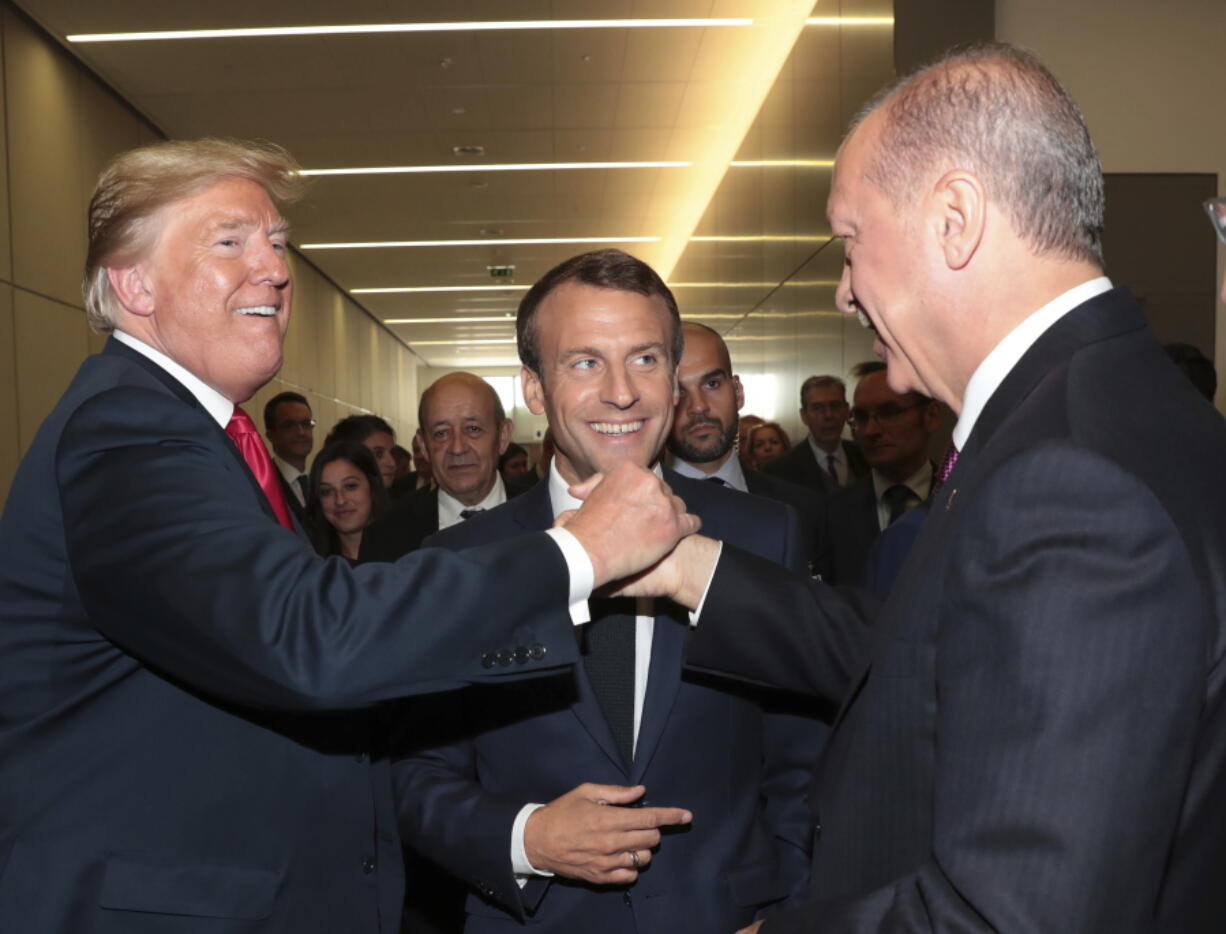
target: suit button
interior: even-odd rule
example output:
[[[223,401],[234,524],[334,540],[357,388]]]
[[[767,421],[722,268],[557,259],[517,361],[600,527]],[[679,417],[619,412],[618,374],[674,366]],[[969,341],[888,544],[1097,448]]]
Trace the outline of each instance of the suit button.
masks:
[[[539,643],[535,643],[530,648],[529,652],[532,659],[538,661],[544,658],[547,652],[546,647]]]
[[[813,827],[813,837],[814,841],[820,840],[822,832],[822,826],[820,822],[816,822]]]
[[[361,867],[364,874],[370,874],[374,872],[376,867],[375,858],[367,856],[362,862]]]
[[[487,669],[494,667],[496,663],[496,657],[494,653],[485,652],[481,656],[481,666]]]
[[[623,901],[626,907],[632,907],[632,900],[629,891],[623,893]]]
[[[520,665],[526,664],[530,657],[529,649],[519,645],[514,652],[514,658],[516,663]]]
[[[502,650],[497,655],[497,661],[498,665],[505,667],[510,665],[513,660],[513,654],[508,650]]]

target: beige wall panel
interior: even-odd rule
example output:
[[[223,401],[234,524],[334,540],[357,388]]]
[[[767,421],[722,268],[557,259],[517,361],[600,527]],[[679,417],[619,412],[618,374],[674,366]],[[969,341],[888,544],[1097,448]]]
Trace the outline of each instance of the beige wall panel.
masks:
[[[13,308],[13,290],[7,286],[0,286],[0,504],[5,500],[21,451],[18,415],[18,390],[16,368],[15,330]]]
[[[15,289],[14,304],[18,415],[20,446],[24,453],[42,421],[50,412],[68,385],[89,350],[88,330],[82,311]]]
[[[86,233],[82,218],[86,196],[81,181],[80,70],[11,12],[4,11],[4,65],[7,108],[13,251],[12,278],[17,285],[75,304],[80,302],[79,283],[85,255]]]
[[[0,279],[11,280],[12,274],[9,185],[3,182],[7,179],[8,167],[8,158],[7,147],[0,145]],[[3,87],[0,87],[0,126],[7,118],[7,104]],[[3,76],[3,44],[0,42],[0,80]],[[4,24],[0,22],[0,30]]]
[[[79,95],[80,185],[83,198],[80,217],[84,217],[87,204],[103,168],[115,155],[141,145],[140,121],[105,88],[87,74],[81,73],[79,77]]]

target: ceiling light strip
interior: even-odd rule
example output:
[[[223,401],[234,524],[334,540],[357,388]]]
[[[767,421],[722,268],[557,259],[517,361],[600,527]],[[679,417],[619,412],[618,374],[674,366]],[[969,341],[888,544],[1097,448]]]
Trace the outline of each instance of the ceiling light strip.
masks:
[[[512,345],[516,343],[516,338],[493,338],[489,339],[468,339],[446,340],[434,340],[424,341],[410,340],[410,345],[414,347],[421,346],[442,346],[465,345]]]
[[[642,243],[660,242],[661,237],[584,237],[577,238],[478,239],[466,240],[400,241],[344,242],[299,244],[299,249],[307,250],[390,248],[435,247],[464,247],[494,245],[542,245],[575,244]]]
[[[67,41],[75,43],[193,39],[287,37],[416,33],[624,28],[740,27],[753,25],[753,18],[661,18],[654,19],[525,20],[519,21],[489,21],[330,25],[104,33],[67,35]]]
[[[729,163],[731,167],[741,168],[746,167],[759,167],[763,168],[786,167],[831,168],[835,164],[833,159],[778,159],[774,160],[735,160]]]
[[[806,20],[806,26],[894,26],[894,20],[893,16],[869,17],[835,17],[811,17]]]
[[[510,313],[500,316],[458,317],[424,318],[383,318],[381,323],[395,325],[428,324],[479,323],[514,323],[516,317]]]
[[[600,169],[665,168],[684,168],[693,166],[692,161],[654,161],[600,162],[525,163],[509,164],[484,164],[480,163],[439,165],[340,168],[332,169],[303,169],[298,174],[311,176],[371,175],[531,171],[546,171]]]

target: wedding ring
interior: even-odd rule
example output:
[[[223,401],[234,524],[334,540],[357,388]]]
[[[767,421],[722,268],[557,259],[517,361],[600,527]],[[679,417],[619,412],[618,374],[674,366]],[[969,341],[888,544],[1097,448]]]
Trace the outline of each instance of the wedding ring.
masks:
[[[636,850],[630,850],[629,853],[634,869],[637,870],[640,868],[640,863],[638,855]]]

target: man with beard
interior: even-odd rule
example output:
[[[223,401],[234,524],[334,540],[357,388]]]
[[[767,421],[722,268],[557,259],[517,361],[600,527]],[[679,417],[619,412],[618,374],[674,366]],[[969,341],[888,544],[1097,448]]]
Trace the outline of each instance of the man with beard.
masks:
[[[733,373],[727,344],[716,331],[702,324],[687,322],[682,325],[684,347],[678,370],[680,396],[667,446],[672,456],[672,467],[679,474],[789,504],[797,510],[808,546],[811,565],[816,560],[817,531],[821,513],[821,499],[819,495],[790,482],[743,466],[734,451],[738,430],[738,414],[744,403],[744,391],[738,376]]]

